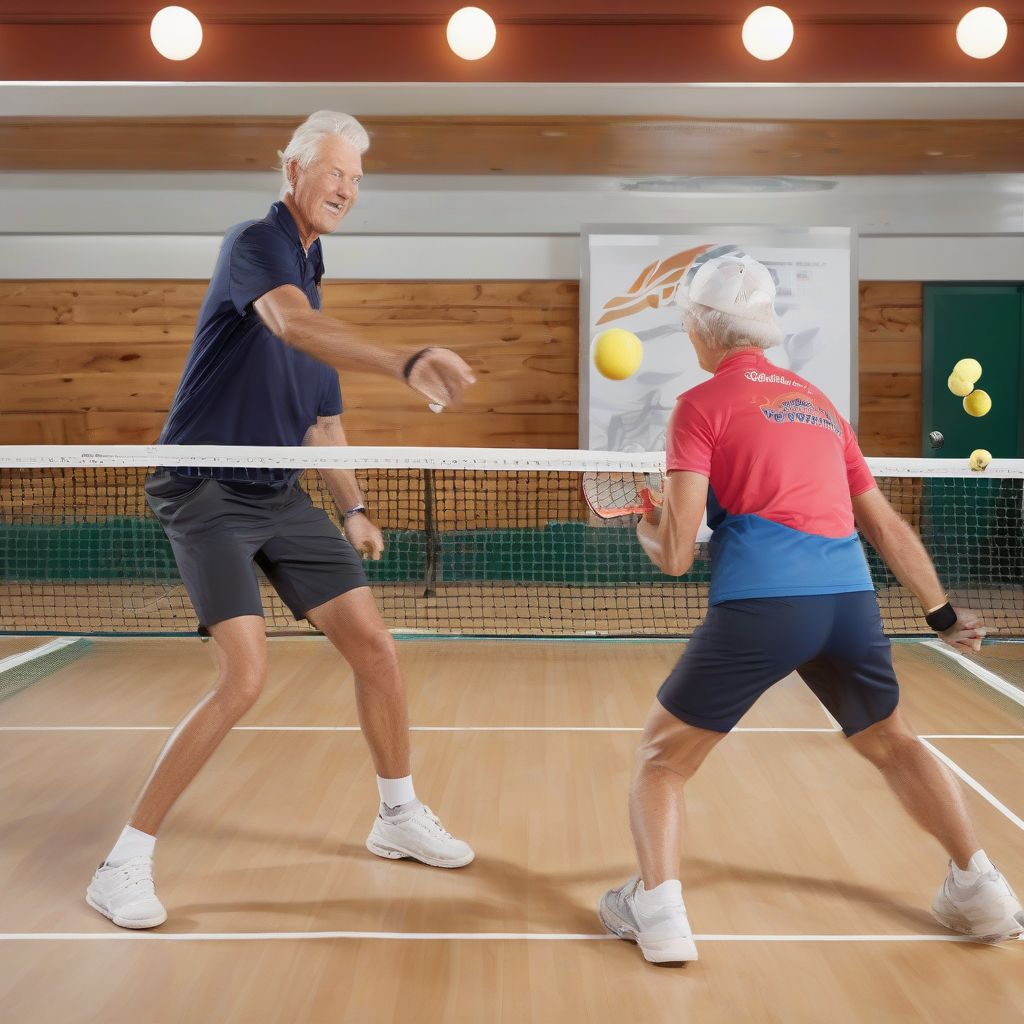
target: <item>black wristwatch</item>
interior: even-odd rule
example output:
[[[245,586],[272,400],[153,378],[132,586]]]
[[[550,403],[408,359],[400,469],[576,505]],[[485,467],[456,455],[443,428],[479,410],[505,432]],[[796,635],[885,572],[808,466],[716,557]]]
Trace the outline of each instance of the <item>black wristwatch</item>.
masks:
[[[364,505],[359,504],[343,512],[343,519],[346,521],[352,517],[361,514],[366,515],[366,509]]]

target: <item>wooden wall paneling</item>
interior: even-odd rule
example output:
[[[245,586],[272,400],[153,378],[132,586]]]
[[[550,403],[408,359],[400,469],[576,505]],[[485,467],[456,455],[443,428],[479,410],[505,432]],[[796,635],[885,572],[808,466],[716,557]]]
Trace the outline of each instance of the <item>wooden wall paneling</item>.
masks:
[[[152,444],[157,440],[166,417],[166,411],[110,411],[64,412],[43,410],[29,413],[0,413],[0,444],[11,445],[42,444]],[[6,387],[10,382],[6,379],[0,379],[0,387]]]
[[[578,402],[578,282],[348,282],[327,282],[324,311],[361,326],[368,338],[384,346],[446,345],[462,353],[480,378],[463,409],[434,416],[415,395],[393,382],[368,374],[345,373],[346,424],[353,443],[537,447],[576,447]],[[65,282],[7,282],[0,282],[0,440],[4,443],[147,443],[156,440],[182,369],[205,284],[201,282],[95,281]],[[920,434],[922,285],[916,282],[865,282],[860,285],[860,438],[867,455],[918,455]]]
[[[555,447],[576,446],[578,284],[574,282],[327,282],[325,284],[324,311],[361,326],[367,338],[387,347],[415,348],[433,344],[455,348],[474,366],[480,382],[463,409],[438,416],[429,412],[424,402],[398,383],[368,374],[345,373],[346,425],[353,443]],[[82,281],[78,282],[1,282],[0,292],[0,439],[5,443],[148,443],[156,439],[180,375],[206,284],[199,282]]]
[[[364,162],[368,173],[415,174],[622,175],[821,175],[1016,172],[1024,152],[1024,120],[736,120],[654,116],[484,116],[365,117],[362,121],[374,140]],[[0,171],[249,171],[274,169],[281,150],[301,117],[223,117],[112,118],[0,117]]]
[[[860,392],[858,433],[862,449],[867,455],[920,456],[923,288],[921,282],[861,282],[859,289],[859,384]]]

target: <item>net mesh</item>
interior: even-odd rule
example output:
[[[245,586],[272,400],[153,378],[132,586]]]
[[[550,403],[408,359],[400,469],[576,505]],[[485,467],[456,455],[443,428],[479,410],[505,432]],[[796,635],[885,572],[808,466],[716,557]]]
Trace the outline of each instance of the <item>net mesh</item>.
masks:
[[[80,638],[66,641],[52,641],[43,648],[41,653],[24,659],[14,658],[0,662],[0,704],[41,680],[81,658],[88,650],[91,641]]]
[[[581,485],[583,471],[636,471],[642,481],[650,470],[652,456],[617,456],[618,462],[601,461],[602,453],[489,453],[476,449],[407,457],[409,450],[351,449],[312,459],[307,449],[289,453],[293,464],[312,463],[300,482],[314,501],[337,520],[337,511],[316,468],[345,463],[354,467],[373,517],[385,532],[386,548],[381,561],[364,563],[387,625],[401,631],[490,636],[686,636],[699,624],[706,610],[710,565],[702,544],[689,574],[679,579],[662,575],[646,558],[635,537],[635,518],[598,519],[587,507]],[[152,447],[129,456],[77,451],[72,458],[0,455],[0,632],[90,633],[192,633],[197,623],[163,530],[148,507],[142,487],[149,471],[140,460],[157,461]],[[1002,636],[1024,636],[1024,469],[995,475],[942,473],[934,460],[872,465],[881,489],[922,536],[955,603],[983,609]],[[892,635],[929,634],[917,603],[868,547],[868,556],[887,631]],[[311,628],[294,618],[261,575],[268,632],[288,632]],[[206,449],[202,458],[229,465],[230,456]],[[192,464],[179,453],[173,464]],[[274,466],[274,454],[259,457]]]

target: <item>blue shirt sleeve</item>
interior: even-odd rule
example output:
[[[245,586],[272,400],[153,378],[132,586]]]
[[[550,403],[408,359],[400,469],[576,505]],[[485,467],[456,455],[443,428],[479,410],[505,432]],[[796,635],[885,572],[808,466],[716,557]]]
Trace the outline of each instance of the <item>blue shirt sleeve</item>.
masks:
[[[290,284],[304,291],[302,269],[298,264],[295,251],[278,229],[266,224],[256,222],[241,233],[234,242],[230,256],[230,276],[229,291],[231,300],[239,315],[245,316],[255,300],[277,287]]]
[[[340,415],[343,410],[342,398],[340,388],[339,376],[335,370],[328,366],[324,366],[320,401],[317,413],[317,417],[326,417]]]

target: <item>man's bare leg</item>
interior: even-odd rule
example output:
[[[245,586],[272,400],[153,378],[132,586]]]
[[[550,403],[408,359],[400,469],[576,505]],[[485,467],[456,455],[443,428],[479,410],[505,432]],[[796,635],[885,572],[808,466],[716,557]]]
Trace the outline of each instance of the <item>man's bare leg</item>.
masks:
[[[396,648],[369,589],[364,587],[349,591],[306,613],[309,620],[323,631],[354,670],[359,721],[376,769],[381,808],[365,845],[372,853],[391,860],[409,856],[432,866],[450,868],[467,866],[475,857],[468,844],[451,836],[429,810],[416,797],[411,774],[408,708]]]
[[[630,822],[644,884],[649,891],[667,880],[679,878],[685,820],[684,785],[695,773],[709,753],[727,734],[693,727],[681,721],[655,701],[647,718],[630,794]]]
[[[111,852],[97,870],[86,892],[86,902],[120,926],[135,929],[156,927],[166,919],[166,912],[156,895],[153,880],[153,857],[157,832],[171,807],[217,748],[229,730],[257,700],[266,676],[266,641],[262,616],[241,616],[217,624],[210,628],[219,672],[212,688],[191,710],[168,738],[135,805],[128,823]]]
[[[306,618],[324,633],[353,669],[360,725],[378,776],[387,779],[402,778],[411,775],[408,708],[404,683],[401,675],[395,643],[382,618],[369,588],[361,587],[350,591],[310,611]]]
[[[959,786],[950,772],[920,741],[896,709],[889,717],[852,736],[849,741],[859,753],[877,767],[903,806],[917,824],[937,839],[957,866],[965,870],[971,857],[980,847]]]

